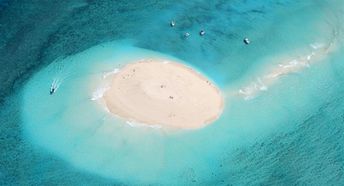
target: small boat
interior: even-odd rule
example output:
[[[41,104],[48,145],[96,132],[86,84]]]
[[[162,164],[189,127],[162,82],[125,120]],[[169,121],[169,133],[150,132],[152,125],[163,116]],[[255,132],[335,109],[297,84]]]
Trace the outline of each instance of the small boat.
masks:
[[[58,81],[54,80],[51,85],[49,93],[50,93],[50,95],[54,94],[56,91],[58,87],[57,82]]]
[[[185,39],[186,38],[190,36],[190,33],[186,32],[184,35]]]
[[[55,94],[56,89],[53,87],[51,87],[50,90],[50,94],[51,96],[54,92]]]
[[[205,31],[203,30],[202,29],[199,33],[201,37],[202,36],[205,35]]]
[[[173,27],[175,26],[175,21],[173,19],[170,23],[170,26]]]
[[[250,40],[248,38],[244,38],[243,41],[246,45],[250,44]]]

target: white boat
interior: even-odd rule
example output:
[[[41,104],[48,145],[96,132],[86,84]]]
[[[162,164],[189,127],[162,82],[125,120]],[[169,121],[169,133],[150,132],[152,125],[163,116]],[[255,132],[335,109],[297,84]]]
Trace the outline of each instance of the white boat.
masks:
[[[58,84],[56,80],[54,80],[51,85],[50,90],[50,95],[54,94],[56,91],[58,87]]]
[[[173,27],[175,26],[175,21],[173,19],[170,23],[170,26]]]
[[[244,38],[243,42],[247,45],[250,44],[250,40],[248,38]]]
[[[50,90],[50,94],[51,96],[54,92],[55,94],[56,88],[52,86],[51,86]]]

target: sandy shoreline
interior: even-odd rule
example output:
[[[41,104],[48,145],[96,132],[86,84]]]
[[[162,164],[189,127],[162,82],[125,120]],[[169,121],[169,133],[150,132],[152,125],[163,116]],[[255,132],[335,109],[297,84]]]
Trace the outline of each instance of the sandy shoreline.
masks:
[[[110,81],[110,86],[104,93],[103,98],[107,107],[110,112],[123,119],[153,126],[160,126],[165,128],[184,129],[193,129],[200,128],[216,120],[222,112],[224,104],[222,94],[218,88],[203,76],[190,68],[181,64],[163,59],[145,59],[138,62],[128,64],[117,72],[105,78]]]

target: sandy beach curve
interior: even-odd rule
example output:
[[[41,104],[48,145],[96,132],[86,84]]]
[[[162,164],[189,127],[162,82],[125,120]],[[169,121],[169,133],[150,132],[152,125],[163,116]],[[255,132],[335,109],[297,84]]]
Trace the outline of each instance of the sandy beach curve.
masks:
[[[117,72],[105,79],[110,80],[110,87],[104,94],[103,98],[108,110],[115,115],[121,118],[131,122],[143,123],[149,126],[157,126],[165,128],[180,129],[195,129],[203,127],[211,123],[217,119],[222,112],[224,103],[222,95],[219,89],[205,77],[189,67],[179,63],[162,59],[145,59],[135,63],[129,63]]]

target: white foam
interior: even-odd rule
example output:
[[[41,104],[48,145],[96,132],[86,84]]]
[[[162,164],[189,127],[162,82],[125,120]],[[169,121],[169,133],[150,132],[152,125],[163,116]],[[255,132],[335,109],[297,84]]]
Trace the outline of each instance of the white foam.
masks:
[[[321,43],[312,43],[314,44],[310,44],[310,48],[311,47],[316,50],[322,48],[326,47],[325,46],[325,44]]]
[[[132,127],[146,127],[151,128],[158,129],[162,128],[162,126],[157,124],[155,125],[150,125],[143,123],[138,122],[134,120],[130,120],[126,121],[126,123],[127,124]]]
[[[307,58],[308,62],[309,60],[310,62],[312,55],[308,55]]]
[[[253,82],[248,86],[245,87],[239,90],[239,94],[243,95],[243,96],[245,100],[249,100],[255,98],[256,93],[260,91],[264,91],[268,90],[268,88],[264,82],[261,78],[257,78],[257,80]]]
[[[103,75],[103,79],[104,79],[111,75],[115,74],[119,72],[119,70],[120,69],[116,68],[115,69],[109,72],[104,73]]]
[[[263,82],[260,77],[259,79],[258,77],[257,81],[259,84],[260,85],[259,88],[261,91],[266,91],[268,88]]]
[[[104,93],[109,89],[110,89],[110,86],[103,86],[105,87],[100,87],[98,88],[93,92],[91,100],[94,101],[99,99],[103,97]]]

